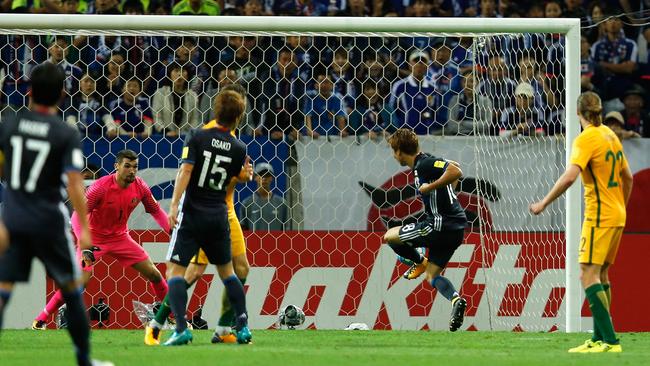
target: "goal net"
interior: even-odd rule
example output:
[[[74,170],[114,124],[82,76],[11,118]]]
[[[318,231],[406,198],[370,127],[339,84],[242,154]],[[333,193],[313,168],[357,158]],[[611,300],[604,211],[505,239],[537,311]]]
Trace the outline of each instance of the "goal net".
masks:
[[[257,180],[238,187],[234,202],[245,233],[251,269],[246,282],[250,324],[256,328],[272,327],[283,307],[290,304],[303,308],[307,317],[304,327],[341,329],[351,323],[365,323],[375,329],[447,329],[451,304],[421,279],[409,281],[400,277],[407,268],[381,240],[385,230],[423,218],[423,206],[415,191],[412,174],[397,164],[384,138],[400,127],[412,128],[419,135],[421,150],[460,163],[464,174],[455,192],[469,219],[464,241],[444,272],[469,303],[463,330],[540,330],[565,329],[568,297],[565,273],[567,217],[563,201],[555,204],[539,218],[528,213],[528,204],[542,197],[565,167],[565,137],[578,132],[574,121],[567,121],[564,111],[576,109],[564,102],[577,93],[567,61],[567,31],[577,25],[568,20],[533,22],[528,29],[524,20],[510,20],[502,24],[485,20],[480,28],[470,19],[453,19],[457,24],[385,19],[363,20],[321,19],[304,21],[282,18],[283,26],[249,18],[220,18],[216,25],[197,18],[124,17],[104,27],[105,19],[71,17],[63,24],[46,17],[45,25],[28,29],[2,29],[0,39],[3,114],[26,107],[30,68],[48,60],[59,64],[66,72],[65,95],[59,107],[64,121],[77,127],[82,134],[88,182],[112,172],[116,153],[126,147],[139,153],[139,172],[163,207],[168,209],[185,133],[213,118],[213,97],[226,85],[238,83],[248,91],[247,114],[238,131],[255,166]],[[88,306],[105,301],[111,312],[103,327],[140,327],[132,302],[153,303],[154,297],[145,280],[108,257],[98,263],[85,294]],[[223,288],[212,267],[190,291],[188,319],[199,309],[212,328],[219,314]],[[168,237],[140,207],[129,218],[131,233],[163,270]],[[42,288],[48,299],[54,292],[50,280]],[[579,309],[579,296],[572,306]]]

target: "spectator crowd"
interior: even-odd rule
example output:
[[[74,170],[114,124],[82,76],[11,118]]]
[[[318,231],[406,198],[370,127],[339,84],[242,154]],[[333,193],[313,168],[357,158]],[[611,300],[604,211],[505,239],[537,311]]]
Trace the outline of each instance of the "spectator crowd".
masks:
[[[156,135],[174,140],[212,118],[212,100],[220,88],[233,83],[243,84],[250,94],[242,134],[294,141],[302,136],[315,139],[365,135],[374,140],[402,126],[413,128],[418,134],[528,136],[562,134],[564,129],[565,43],[563,35],[532,33],[478,37],[423,37],[254,36],[174,37],[134,35],[71,36],[8,34],[0,35],[1,102],[3,111],[24,108],[27,104],[30,70],[41,62],[53,62],[66,72],[66,94],[59,105],[65,122],[77,126],[86,138],[146,138]],[[621,138],[650,137],[650,118],[646,88],[650,78],[647,48],[650,30],[641,23],[650,12],[650,1],[608,0],[588,2],[581,0],[516,1],[508,0],[142,0],[8,0],[0,3],[3,12],[118,14],[226,15],[476,17],[581,18],[583,25],[581,43],[581,89],[598,92],[605,104],[606,121]]]

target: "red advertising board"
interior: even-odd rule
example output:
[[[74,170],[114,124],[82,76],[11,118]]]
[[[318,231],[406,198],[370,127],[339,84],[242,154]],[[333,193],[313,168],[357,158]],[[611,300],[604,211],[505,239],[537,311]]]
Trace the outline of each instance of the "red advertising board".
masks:
[[[249,306],[251,325],[257,328],[268,328],[281,307],[286,304],[289,288],[295,294],[303,294],[294,304],[303,307],[307,317],[307,326],[314,328],[339,328],[342,323],[364,320],[375,329],[439,329],[449,312],[438,312],[436,304],[446,304],[426,282],[414,281],[404,284],[399,275],[407,268],[396,261],[389,248],[382,248],[380,234],[370,232],[303,232],[246,233],[251,273],[262,269],[269,274],[262,285],[252,280],[247,285],[248,294],[261,293],[263,300]],[[490,233],[482,237],[475,233],[467,233],[464,244],[449,264],[447,271],[459,278],[457,286],[468,301],[467,320],[463,328],[473,330],[505,329],[520,330],[552,330],[563,325],[562,308],[564,297],[564,250],[563,235],[555,233]],[[650,301],[647,283],[642,283],[638,271],[644,259],[650,257],[649,235],[625,234],[617,261],[611,272],[614,298],[612,312],[617,331],[650,331],[650,317],[640,316],[635,305]],[[112,312],[107,326],[111,328],[135,328],[141,325],[133,311],[132,300],[150,303],[154,301],[153,291],[133,269],[123,269],[114,259],[105,257],[95,268],[94,276],[87,288],[85,298],[87,304],[93,304],[104,298]],[[212,288],[213,275],[204,275],[190,295],[189,314],[205,302]],[[150,231],[133,232],[132,236],[146,245],[166,245],[168,237],[165,233]],[[313,273],[327,273],[328,278],[314,279]],[[48,298],[52,295],[53,283],[48,281]],[[300,275],[305,270],[316,270],[308,275]],[[585,305],[582,316],[590,316]],[[164,263],[158,263],[159,268],[164,272]]]

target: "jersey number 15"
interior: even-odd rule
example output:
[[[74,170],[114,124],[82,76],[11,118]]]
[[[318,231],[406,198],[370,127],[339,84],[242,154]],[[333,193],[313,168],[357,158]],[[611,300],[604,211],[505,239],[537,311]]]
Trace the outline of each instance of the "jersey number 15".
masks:
[[[214,160],[212,158],[212,152],[205,150],[203,152],[204,159],[200,177],[199,175],[198,186],[205,188],[206,184],[211,188],[215,190],[223,190],[223,186],[227,177],[227,170],[221,165],[229,163],[233,160],[231,157],[220,155],[215,155]]]

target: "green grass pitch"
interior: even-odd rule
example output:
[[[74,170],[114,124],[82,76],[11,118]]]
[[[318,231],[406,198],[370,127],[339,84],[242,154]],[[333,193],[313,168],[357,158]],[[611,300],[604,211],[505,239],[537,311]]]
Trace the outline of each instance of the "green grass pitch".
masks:
[[[117,365],[282,365],[332,366],[351,365],[500,365],[541,365],[545,366],[566,365],[650,365],[650,333],[625,333],[620,335],[624,350],[622,354],[569,354],[565,351],[588,338],[588,334],[487,332],[367,331],[279,330],[253,331],[254,344],[246,346],[236,345],[210,345],[211,331],[194,331],[194,343],[188,346],[172,347],[148,347],[143,344],[144,330],[97,330],[92,333],[93,357],[100,359],[111,360]],[[49,366],[74,365],[71,343],[65,331],[4,330],[0,335],[0,365],[25,366],[45,365]],[[170,331],[165,331],[163,339],[167,338]]]

